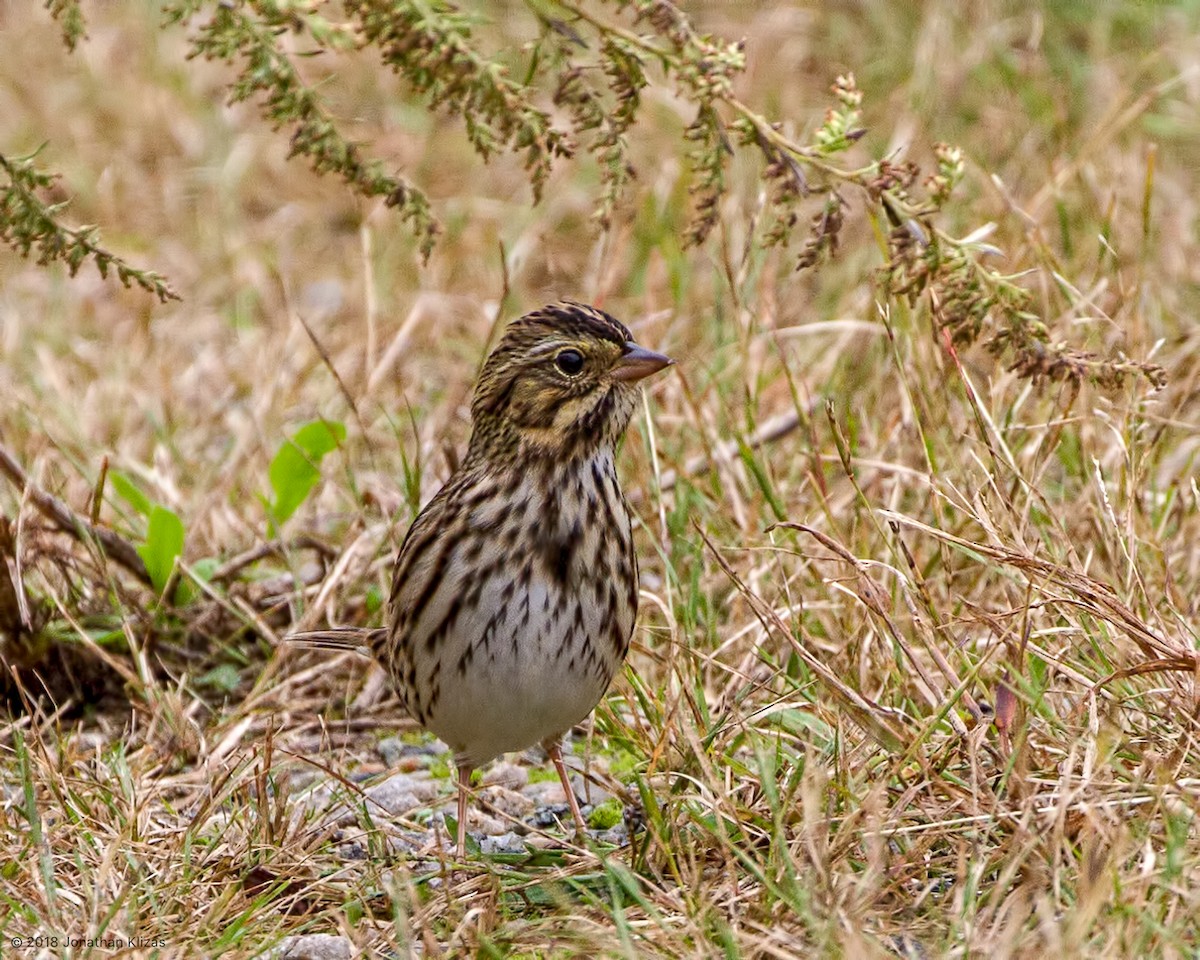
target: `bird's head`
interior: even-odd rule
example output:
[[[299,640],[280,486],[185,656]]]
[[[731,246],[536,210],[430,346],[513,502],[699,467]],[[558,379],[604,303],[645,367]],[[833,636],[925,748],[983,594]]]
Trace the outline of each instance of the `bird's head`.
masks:
[[[667,357],[636,345],[628,328],[606,313],[592,306],[566,301],[530,313],[511,323],[483,366],[472,404],[473,431],[472,450],[493,455],[517,454],[517,450],[560,457],[615,442],[625,430],[636,405],[636,382],[674,362]]]

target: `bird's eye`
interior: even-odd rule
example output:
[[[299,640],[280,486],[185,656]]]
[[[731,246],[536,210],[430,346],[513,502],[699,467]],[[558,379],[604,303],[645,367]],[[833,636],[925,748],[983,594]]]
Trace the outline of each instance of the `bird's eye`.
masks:
[[[584,358],[579,351],[572,349],[565,349],[558,353],[555,358],[556,365],[561,372],[569,376],[576,376],[582,371],[584,364]]]

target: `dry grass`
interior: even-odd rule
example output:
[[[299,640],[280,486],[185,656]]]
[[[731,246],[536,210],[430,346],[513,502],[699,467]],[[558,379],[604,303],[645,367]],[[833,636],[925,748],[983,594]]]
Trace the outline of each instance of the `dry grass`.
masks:
[[[992,220],[1055,336],[1161,363],[1168,386],[1035,390],[981,352],[955,355],[919,311],[875,300],[876,246],[865,223],[851,223],[834,262],[801,275],[747,238],[758,195],[747,171],[707,249],[682,251],[676,103],[656,97],[661,132],[635,145],[653,163],[614,233],[599,242],[589,228],[590,172],[563,168],[531,209],[518,161],[481,167],[453,128],[401,103],[390,79],[347,63],[332,91],[340,111],[430,190],[449,229],[427,268],[398,224],[285,159],[288,145],[243,108],[222,108],[220,70],[180,61],[181,37],[157,31],[151,2],[94,4],[88,42],[68,58],[39,3],[0,5],[0,149],[19,154],[44,140],[79,221],[102,223],[108,243],[169,276],[185,299],[163,306],[83,272],[75,281],[0,253],[0,437],[38,483],[87,516],[104,459],[183,520],[192,601],[172,609],[43,519],[11,486],[0,493],[16,542],[9,559],[42,627],[40,644],[8,655],[25,664],[0,733],[0,936],[159,938],[120,956],[259,956],[291,932],[343,933],[364,955],[689,956],[1196,956],[1200,890],[1200,790],[1198,388],[1200,94],[1194,5],[984,5],[857,3],[798,9],[699,4],[701,26],[750,39],[743,98],[802,127],[817,123],[835,74],[854,69],[866,96],[867,152],[956,141],[972,160],[953,235]],[[465,397],[508,279],[507,317],[561,295],[601,302],[681,364],[653,388],[623,455],[640,520],[644,610],[629,668],[599,712],[589,749],[617,771],[628,799],[645,805],[646,833],[630,850],[550,852],[519,862],[479,859],[457,874],[387,853],[387,824],[359,804],[365,860],[348,862],[294,799],[301,783],[369,767],[374,739],[406,723],[362,667],[278,647],[291,622],[375,618],[397,536],[466,440]],[[282,530],[283,550],[213,574],[214,567],[273,538],[264,504],[268,463],[285,437],[316,416],[347,422],[348,440],[323,463],[324,484]],[[135,540],[142,520],[108,485],[98,518]],[[110,956],[112,946],[15,949],[4,956]]]

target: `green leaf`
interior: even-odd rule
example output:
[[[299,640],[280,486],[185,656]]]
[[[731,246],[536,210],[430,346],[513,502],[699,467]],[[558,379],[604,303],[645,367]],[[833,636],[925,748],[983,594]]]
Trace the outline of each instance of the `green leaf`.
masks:
[[[384,595],[378,584],[372,583],[367,590],[365,598],[365,606],[368,614],[373,614],[381,610],[384,604]]]
[[[175,560],[182,553],[185,537],[183,524],[175,513],[164,507],[156,505],[150,510],[146,541],[136,549],[147,568],[154,589],[161,593],[173,571]]]
[[[186,605],[192,602],[201,595],[202,591],[196,581],[208,583],[220,565],[216,557],[206,557],[200,559],[190,566],[191,572],[195,579],[185,575],[179,582],[174,598],[177,605]]]
[[[303,425],[293,437],[283,443],[270,464],[269,481],[274,494],[269,509],[276,525],[281,525],[294,514],[320,480],[319,465],[324,456],[336,448],[346,438],[346,428],[342,422],[318,420]]]
[[[197,678],[197,684],[227,693],[234,691],[240,682],[239,670],[232,663],[223,663]]]
[[[139,513],[145,516],[149,516],[153,507],[152,502],[130,478],[120,471],[110,470],[107,478],[117,493]]]

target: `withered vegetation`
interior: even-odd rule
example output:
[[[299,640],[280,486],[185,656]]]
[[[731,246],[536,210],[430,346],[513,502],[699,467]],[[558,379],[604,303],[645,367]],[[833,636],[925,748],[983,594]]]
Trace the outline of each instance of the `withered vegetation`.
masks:
[[[1192,956],[1200,904],[1200,747],[1197,718],[1200,492],[1197,488],[1200,130],[1196,15],[1183,5],[782,5],[550,0],[459,5],[405,0],[178,0],[93,4],[55,0],[0,10],[0,655],[0,937],[164,938],[125,955],[261,956],[295,933],[336,933],[367,955],[598,956]],[[324,622],[378,624],[398,537],[464,447],[470,385],[499,322],[563,295],[599,303],[680,364],[653,387],[622,454],[642,561],[642,615],[631,661],[578,748],[634,828],[631,846],[476,859],[457,870],[434,845],[400,857],[388,841],[397,829],[443,831],[431,806],[391,818],[364,801],[360,775],[381,771],[379,740],[412,726],[364,663],[289,650],[280,637]],[[303,797],[319,780],[355,810],[356,861]]]

